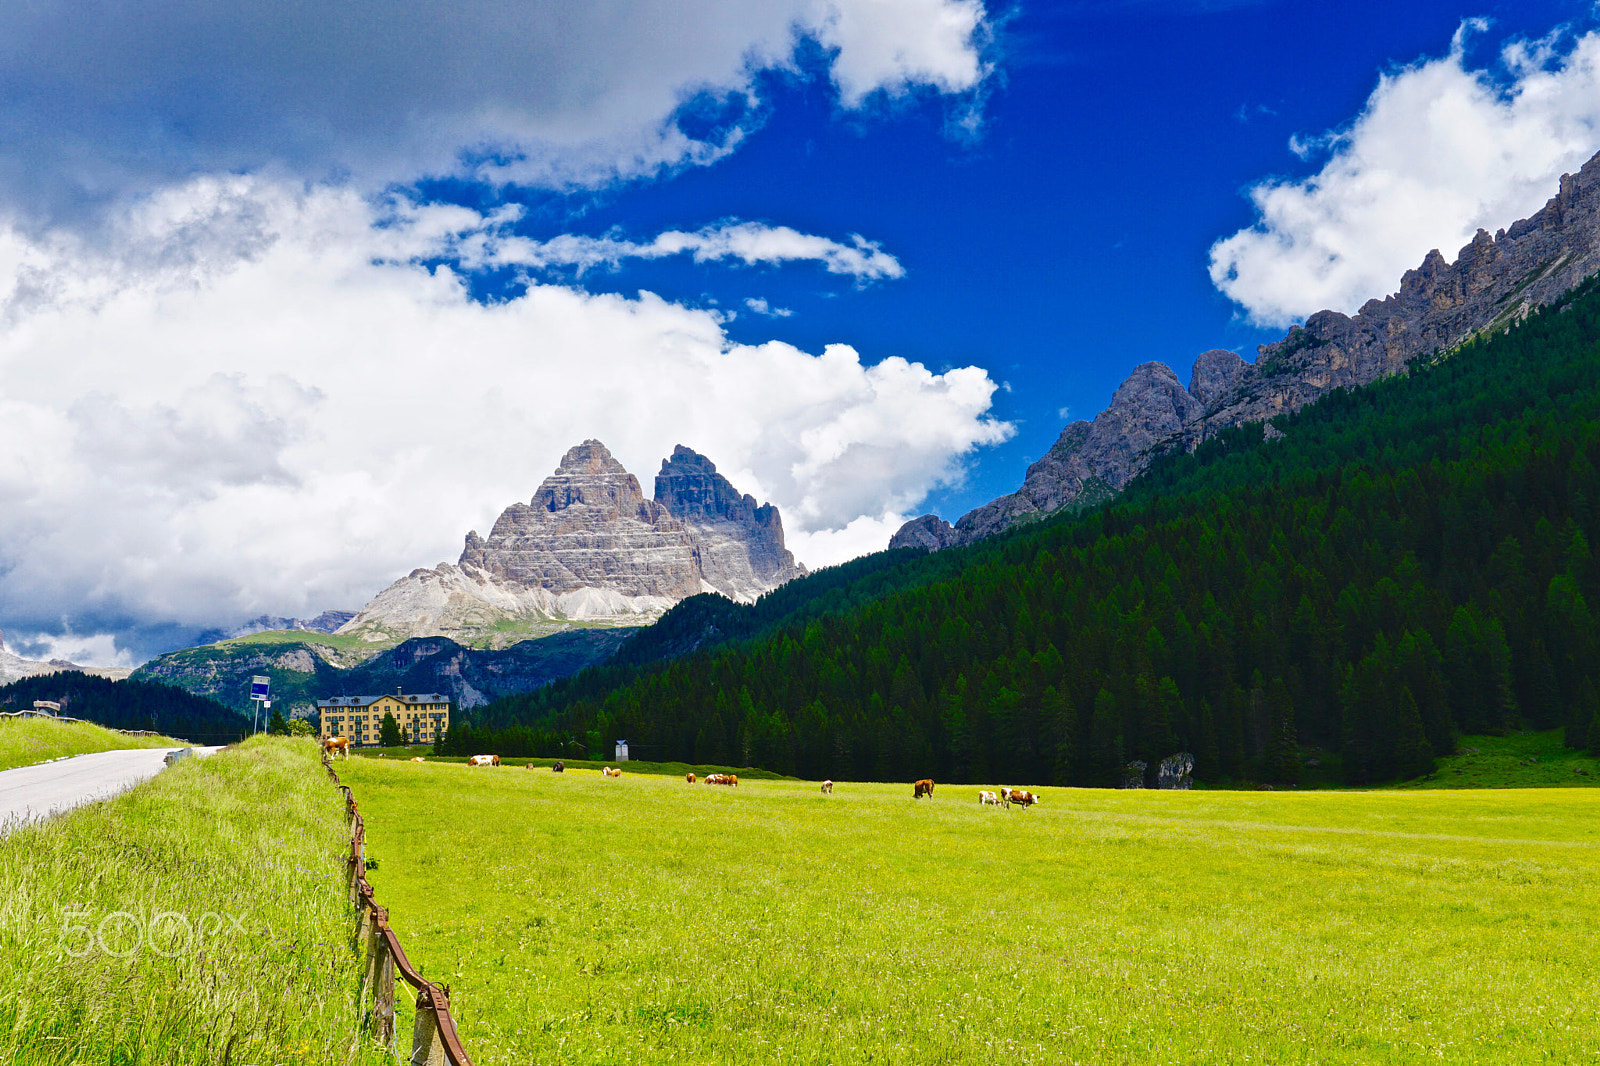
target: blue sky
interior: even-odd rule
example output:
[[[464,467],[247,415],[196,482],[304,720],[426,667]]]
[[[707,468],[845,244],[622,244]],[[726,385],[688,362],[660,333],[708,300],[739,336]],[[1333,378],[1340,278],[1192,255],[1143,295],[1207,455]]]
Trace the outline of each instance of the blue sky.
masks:
[[[359,604],[411,568],[456,558],[462,535],[531,493],[571,443],[599,436],[646,484],[676,442],[703,450],[743,489],[780,504],[796,554],[816,566],[880,547],[901,519],[934,509],[950,519],[1015,486],[1070,418],[1093,418],[1133,366],[1161,359],[1186,379],[1195,355],[1218,346],[1246,354],[1309,312],[1383,295],[1433,246],[1451,258],[1477,225],[1505,226],[1552,195],[1556,177],[1600,150],[1600,39],[1593,5],[1576,3],[981,3],[977,0],[635,0],[606,6],[475,0],[445,16],[422,2],[158,4],[137,16],[105,7],[83,31],[86,2],[0,11],[0,403],[0,571],[0,624],[13,648],[92,661],[136,661],[209,627]]]

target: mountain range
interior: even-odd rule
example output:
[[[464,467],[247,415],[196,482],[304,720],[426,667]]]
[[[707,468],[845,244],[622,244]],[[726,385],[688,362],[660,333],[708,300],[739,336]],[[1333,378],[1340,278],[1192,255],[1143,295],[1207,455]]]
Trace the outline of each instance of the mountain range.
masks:
[[[683,598],[712,591],[737,601],[749,601],[806,571],[786,548],[778,508],[739,493],[707,457],[679,444],[655,479],[655,499],[644,498],[638,479],[626,470],[600,441],[590,439],[570,449],[528,502],[507,506],[485,538],[470,530],[458,562],[414,570],[381,592],[335,632],[387,645],[409,637],[442,636],[497,648],[574,625],[637,625],[652,619]]]
[[[1295,411],[1337,389],[1355,388],[1404,370],[1409,360],[1450,352],[1476,336],[1501,332],[1557,299],[1600,270],[1600,157],[1597,153],[1577,173],[1562,176],[1557,193],[1539,212],[1491,235],[1482,228],[1450,263],[1436,249],[1402,277],[1397,293],[1369,301],[1352,316],[1324,309],[1277,341],[1260,347],[1253,365],[1227,349],[1206,351],[1195,360],[1187,389],[1164,362],[1139,365],[1114,393],[1110,405],[1092,420],[1067,425],[1049,452],[1028,468],[1021,488],[962,515],[953,525],[933,514],[908,521],[891,539],[890,547],[917,546],[933,550],[969,543],[1058,511],[1093,506],[1122,490],[1163,451],[1193,449],[1220,431]]]

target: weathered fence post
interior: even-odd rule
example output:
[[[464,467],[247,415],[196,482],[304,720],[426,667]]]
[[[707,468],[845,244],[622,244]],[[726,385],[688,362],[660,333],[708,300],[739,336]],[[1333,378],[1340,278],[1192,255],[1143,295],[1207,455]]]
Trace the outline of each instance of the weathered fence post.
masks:
[[[428,988],[419,989],[416,1001],[416,1010],[413,1035],[413,1049],[410,1061],[411,1066],[445,1066],[446,1062],[444,1044],[432,998]]]
[[[379,954],[379,962],[377,967],[375,1000],[373,1011],[373,1030],[379,1041],[391,1052],[395,1050],[395,964],[393,955],[389,950],[380,925],[377,931],[377,947]]]
[[[393,1048],[394,994],[395,966],[384,932],[387,918],[369,899],[370,916],[365,925],[368,933],[365,945],[365,954],[360,1002],[366,1014],[366,1026],[386,1047]],[[371,1009],[366,1008],[370,995]]]

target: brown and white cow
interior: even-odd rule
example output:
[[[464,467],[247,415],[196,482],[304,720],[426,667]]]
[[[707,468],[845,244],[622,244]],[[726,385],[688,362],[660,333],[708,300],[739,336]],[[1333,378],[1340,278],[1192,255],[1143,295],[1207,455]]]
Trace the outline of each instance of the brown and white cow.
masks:
[[[1000,800],[999,796],[995,791],[985,790],[981,790],[979,794],[979,798],[980,805],[1000,805]]]
[[[339,754],[348,761],[350,743],[348,738],[342,737],[327,737],[322,740],[322,749],[325,756],[332,757]]]
[[[697,779],[695,773],[689,771],[686,775],[686,782],[692,785],[696,782]]]
[[[824,780],[821,785],[821,794],[832,794],[834,786],[833,780]]]
[[[1008,789],[1006,797],[1008,805],[1013,804],[1021,806],[1025,809],[1039,802],[1038,797],[1030,791],[1021,789]]]
[[[914,782],[914,799],[920,799],[925,795],[931,799],[934,791],[934,781],[931,779],[921,779]]]
[[[410,761],[414,763],[424,763],[425,759],[420,756],[416,756],[418,757],[413,757]]]
[[[622,772],[619,768],[603,767],[602,772],[603,776],[608,777],[620,777]]]
[[[501,765],[500,756],[496,755],[478,755],[474,756],[469,759],[469,765],[474,767],[491,766],[497,767]]]

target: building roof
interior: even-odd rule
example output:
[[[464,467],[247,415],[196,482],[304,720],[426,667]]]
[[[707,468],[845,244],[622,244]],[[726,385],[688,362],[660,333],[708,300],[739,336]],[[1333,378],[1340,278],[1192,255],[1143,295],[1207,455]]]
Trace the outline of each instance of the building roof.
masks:
[[[451,703],[450,697],[437,693],[383,694],[370,695],[342,696],[317,700],[318,708],[348,708],[357,709],[369,706],[378,701],[387,697],[409,704],[434,703]]]

